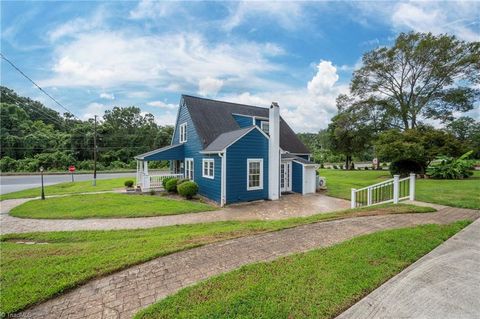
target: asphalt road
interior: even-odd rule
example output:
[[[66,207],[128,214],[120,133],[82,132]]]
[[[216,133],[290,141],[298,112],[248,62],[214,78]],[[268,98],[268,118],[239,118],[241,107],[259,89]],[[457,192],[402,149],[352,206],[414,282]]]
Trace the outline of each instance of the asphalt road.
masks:
[[[17,175],[15,176],[0,176],[0,194],[4,194],[21,190],[38,187],[40,186],[41,179],[40,175]],[[61,175],[44,175],[44,185],[50,185],[65,182],[71,181],[71,174],[63,174]],[[135,173],[123,173],[101,174],[97,174],[97,179],[108,179],[122,177],[135,177]],[[93,179],[93,174],[75,174],[74,178],[76,182],[77,181],[85,181]]]

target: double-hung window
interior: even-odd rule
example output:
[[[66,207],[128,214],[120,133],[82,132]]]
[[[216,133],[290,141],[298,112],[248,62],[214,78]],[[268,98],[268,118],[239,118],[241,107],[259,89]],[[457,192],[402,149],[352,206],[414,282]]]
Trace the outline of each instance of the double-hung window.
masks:
[[[203,163],[202,176],[206,178],[213,179],[214,179],[214,159],[212,158],[208,159],[203,159],[202,162]]]
[[[259,190],[263,189],[263,159],[247,159],[247,189],[248,191],[253,190]]]
[[[179,126],[179,142],[181,143],[185,143],[187,140],[187,123],[184,123]]]
[[[261,129],[262,131],[268,135],[269,135],[269,122],[267,121],[261,121],[260,123]]]

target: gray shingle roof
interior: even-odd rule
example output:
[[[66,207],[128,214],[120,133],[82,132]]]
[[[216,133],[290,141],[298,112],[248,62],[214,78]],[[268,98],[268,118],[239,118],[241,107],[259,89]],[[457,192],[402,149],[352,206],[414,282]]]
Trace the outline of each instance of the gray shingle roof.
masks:
[[[214,152],[221,151],[241,137],[245,134],[252,130],[256,126],[252,126],[248,127],[229,132],[224,133],[220,135],[211,143],[204,149],[204,152]]]
[[[233,113],[251,116],[264,117],[269,118],[269,109],[260,107],[233,103],[208,99],[191,96],[183,94],[182,98],[189,112],[204,149],[222,134],[240,129],[238,124],[232,116]],[[297,153],[301,154],[310,153],[306,147],[298,138],[294,132],[285,121],[281,117],[280,122],[280,147],[284,150],[293,153]]]

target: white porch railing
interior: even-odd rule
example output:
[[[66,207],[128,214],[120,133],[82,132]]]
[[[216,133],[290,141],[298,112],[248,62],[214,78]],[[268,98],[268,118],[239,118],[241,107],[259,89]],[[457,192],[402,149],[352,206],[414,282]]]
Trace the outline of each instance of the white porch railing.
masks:
[[[351,208],[360,207],[392,202],[395,204],[402,200],[414,200],[415,196],[415,174],[411,173],[409,177],[401,179],[399,175],[394,175],[394,178],[383,182],[372,185],[359,189],[351,188]]]
[[[139,187],[143,190],[145,190],[163,188],[163,184],[162,183],[164,179],[169,178],[183,178],[184,176],[183,174],[167,173],[163,173],[156,175],[151,175],[140,172],[137,175],[137,186],[141,186]]]

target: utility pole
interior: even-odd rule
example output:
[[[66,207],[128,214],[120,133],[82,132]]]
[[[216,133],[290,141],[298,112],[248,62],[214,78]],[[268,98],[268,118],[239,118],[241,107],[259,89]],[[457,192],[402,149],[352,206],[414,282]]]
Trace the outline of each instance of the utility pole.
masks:
[[[96,181],[97,173],[96,169],[97,159],[97,138],[96,140],[97,134],[97,115],[95,115],[94,118],[94,171],[93,182],[93,186],[96,186]]]

